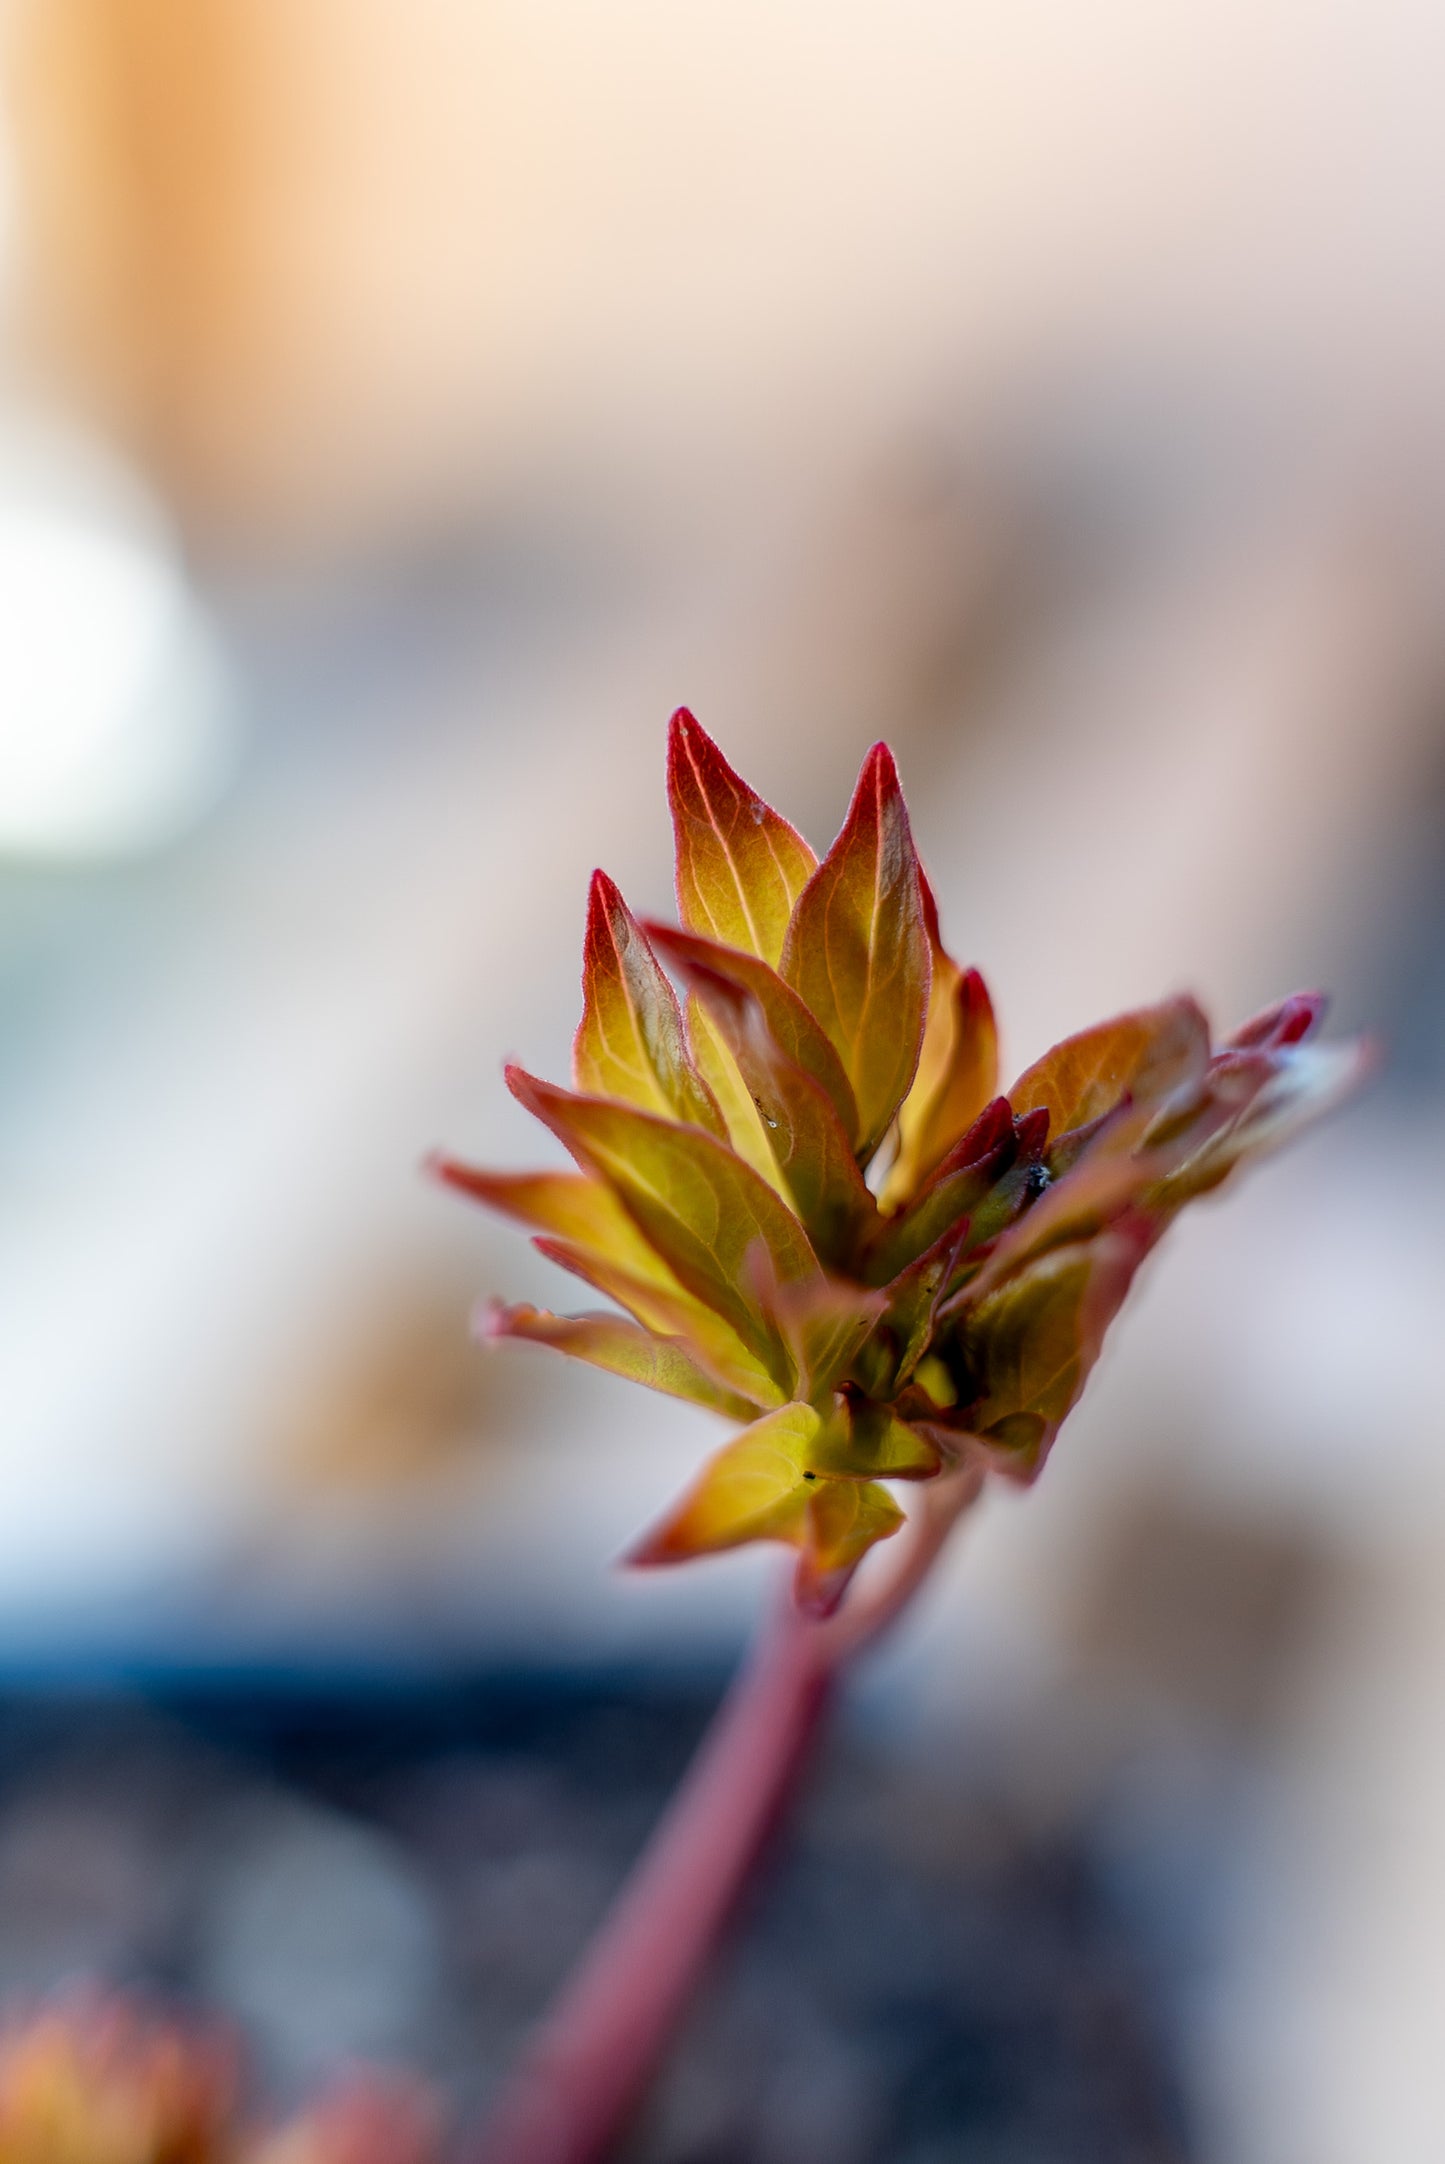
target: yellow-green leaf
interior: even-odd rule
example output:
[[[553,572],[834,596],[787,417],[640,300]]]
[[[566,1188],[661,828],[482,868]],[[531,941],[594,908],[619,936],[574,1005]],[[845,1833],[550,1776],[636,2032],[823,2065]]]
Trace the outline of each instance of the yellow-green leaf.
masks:
[[[807,1404],[789,1404],[763,1417],[714,1455],[682,1498],[628,1559],[643,1564],[670,1562],[764,1538],[797,1541],[802,1535],[812,1486],[818,1480],[809,1463],[809,1452],[822,1424],[817,1413]]]
[[[783,1382],[793,1365],[776,1332],[746,1295],[749,1250],[759,1245],[780,1285],[803,1281],[818,1273],[818,1262],[802,1227],[773,1190],[723,1143],[696,1128],[678,1126],[628,1105],[574,1095],[509,1067],[506,1079],[520,1101],[551,1127],[582,1165],[607,1180],[646,1238],[688,1292],[723,1316]]]
[[[754,1001],[778,1050],[819,1085],[828,1098],[852,1148],[858,1143],[858,1108],[842,1061],[821,1025],[797,993],[770,965],[754,956],[667,926],[649,923],[647,929],[659,952],[676,968],[709,1013],[726,1020],[737,1001],[727,994],[743,995]]]
[[[812,1587],[853,1569],[871,1546],[897,1532],[904,1521],[904,1513],[886,1489],[874,1483],[820,1480],[809,1502],[800,1568],[800,1589],[805,1598]]]
[[[917,1074],[899,1113],[899,1147],[881,1196],[885,1208],[896,1208],[916,1193],[926,1178],[995,1097],[998,1084],[997,1028],[985,982],[976,970],[960,971],[935,940],[932,947],[932,980],[927,1021]]]
[[[584,1012],[572,1047],[575,1086],[584,1093],[615,1098],[703,1127],[720,1136],[725,1130],[719,1109],[695,1068],[685,1037],[677,999],[641,928],[607,874],[595,871],[590,889],[583,966]]]
[[[815,1402],[849,1376],[853,1362],[885,1309],[885,1295],[864,1289],[852,1281],[824,1275],[782,1288],[770,1276],[763,1284],[760,1271],[753,1272],[761,1306],[772,1316],[792,1353],[798,1372],[798,1394]]]
[[[838,1573],[851,1569],[870,1545],[897,1530],[903,1515],[886,1490],[866,1480],[832,1477],[811,1462],[822,1424],[812,1407],[793,1403],[763,1417],[713,1456],[685,1494],[628,1558],[643,1566],[671,1563],[765,1538],[797,1546],[800,1553],[800,1586],[805,1592]]]
[[[621,1306],[648,1331],[686,1342],[696,1360],[723,1388],[748,1400],[753,1407],[771,1407],[785,1401],[790,1394],[791,1366],[784,1369],[790,1387],[781,1386],[776,1377],[779,1362],[766,1363],[723,1317],[669,1278],[666,1284],[636,1276],[596,1251],[559,1239],[540,1237],[533,1241],[539,1252]]]
[[[917,859],[894,763],[886,746],[877,745],[866,758],[843,829],[797,900],[783,952],[781,972],[811,1010],[835,1048],[852,1085],[859,1116],[858,1154],[865,1162],[884,1136],[909,1088],[917,1066],[928,1002],[930,961]]]
[[[689,711],[680,708],[671,721],[668,750],[668,789],[676,843],[676,890],[681,922],[702,935],[777,963],[795,901],[817,861],[808,844],[737,775]]]
[[[783,1184],[762,1120],[728,1047],[695,994],[688,994],[687,1025],[695,1062],[723,1115],[729,1141],[735,1152],[782,1196]]]
[[[736,1420],[751,1421],[757,1408],[747,1399],[721,1386],[696,1360],[680,1339],[661,1337],[613,1314],[561,1316],[524,1304],[494,1307],[487,1318],[487,1336],[542,1344],[654,1390],[706,1407]]]
[[[578,1172],[509,1173],[474,1167],[442,1155],[431,1159],[431,1169],[449,1185],[515,1221],[612,1260],[637,1279],[680,1291],[676,1280],[604,1181]]]
[[[824,1262],[846,1271],[866,1244],[877,1222],[877,1207],[863,1179],[831,1100],[817,1082],[781,1050],[770,1031],[761,1005],[754,996],[719,978],[706,983],[700,973],[697,983],[760,1116],[785,1195],[805,1227],[816,1253]]]

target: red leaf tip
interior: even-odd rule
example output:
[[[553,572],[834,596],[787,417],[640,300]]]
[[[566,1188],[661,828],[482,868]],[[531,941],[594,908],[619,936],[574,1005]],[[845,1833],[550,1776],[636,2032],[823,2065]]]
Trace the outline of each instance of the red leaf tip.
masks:
[[[472,1338],[475,1342],[489,1346],[500,1343],[507,1334],[505,1328],[506,1304],[495,1295],[478,1303],[472,1312],[470,1324]]]
[[[530,1111],[533,1107],[532,1102],[536,1079],[517,1061],[507,1061],[503,1068],[503,1078],[508,1091]]]

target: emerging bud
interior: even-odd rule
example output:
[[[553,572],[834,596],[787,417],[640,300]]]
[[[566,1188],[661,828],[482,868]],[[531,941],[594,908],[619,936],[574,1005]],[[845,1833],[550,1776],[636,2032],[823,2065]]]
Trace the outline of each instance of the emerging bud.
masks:
[[[503,1175],[438,1159],[443,1179],[536,1231],[539,1249],[624,1310],[559,1316],[529,1307],[492,1307],[487,1334],[543,1343],[746,1424],[632,1555],[636,1563],[670,1562],[764,1538],[796,1546],[802,1597],[837,1587],[869,1547],[903,1522],[886,1482],[925,1480],[966,1460],[1026,1481],[1036,1477],[1142,1261],[1179,1210],[1349,1094],[1369,1063],[1367,1047],[1311,1043],[1323,1002],[1302,994],[1258,1017],[1216,1050],[1202,1011],[1187,997],[1127,1013],[1061,1042],[1000,1095],[995,1017],[982,977],[949,958],[887,746],[869,752],[842,830],[821,863],[793,828],[748,788],[685,709],[672,721],[668,765],[681,926],[640,925],[604,873],[594,876],[571,1092],[510,1069],[508,1086],[569,1150],[577,1171]]]

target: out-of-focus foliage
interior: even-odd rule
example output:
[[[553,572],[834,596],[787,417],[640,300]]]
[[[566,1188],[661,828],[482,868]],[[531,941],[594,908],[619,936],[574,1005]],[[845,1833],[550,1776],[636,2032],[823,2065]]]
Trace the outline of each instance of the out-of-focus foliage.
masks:
[[[258,2131],[242,2106],[236,2052],[227,2036],[149,2017],[122,1999],[109,1998],[16,2019],[0,2033],[0,2156],[6,2164],[426,2164],[438,2154],[435,2118],[427,2101],[411,2089],[357,2076],[283,2128]]]
[[[572,1092],[510,1067],[508,1085],[574,1156],[576,1173],[499,1174],[440,1159],[445,1179],[537,1231],[537,1247],[626,1311],[562,1317],[522,1305],[491,1310],[490,1334],[538,1341],[748,1424],[634,1553],[634,1562],[670,1562],[764,1538],[796,1546],[805,1598],[830,1599],[868,1547],[903,1521],[885,1480],[926,1480],[966,1460],[1032,1480],[1084,1384],[1137,1269],[1179,1209],[1336,1101],[1361,1075],[1364,1048],[1311,1042],[1324,1002],[1301,994],[1260,1015],[1215,1049],[1205,1016],[1188,997],[1133,1011],[1062,1041],[1000,1095],[993,1009],[981,977],[948,956],[887,746],[869,752],[841,832],[823,859],[740,779],[685,710],[672,723],[668,767],[681,927],[638,923],[605,873],[592,881]]]

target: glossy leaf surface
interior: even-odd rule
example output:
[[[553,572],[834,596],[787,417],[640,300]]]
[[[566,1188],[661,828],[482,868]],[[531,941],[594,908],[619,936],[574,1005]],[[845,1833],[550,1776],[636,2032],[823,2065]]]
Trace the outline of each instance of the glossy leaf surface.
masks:
[[[789,1404],[759,1420],[711,1458],[684,1497],[632,1554],[631,1561],[650,1564],[677,1561],[763,1537],[796,1542],[803,1535],[810,1488],[818,1478],[810,1464],[810,1451],[822,1425],[819,1414],[807,1404]]]

